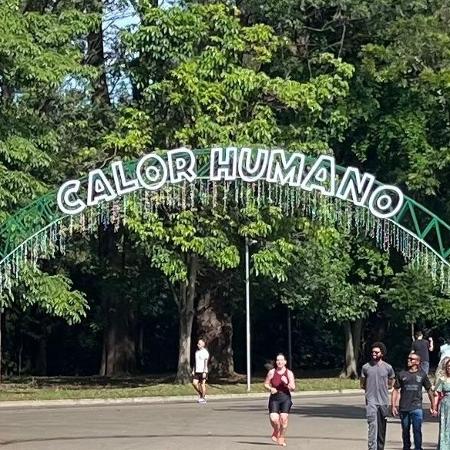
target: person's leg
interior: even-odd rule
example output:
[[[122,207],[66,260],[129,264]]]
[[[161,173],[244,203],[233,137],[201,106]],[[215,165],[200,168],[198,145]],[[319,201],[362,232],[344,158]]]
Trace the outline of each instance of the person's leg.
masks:
[[[280,431],[280,415],[277,413],[271,412],[269,418],[270,416],[270,422],[273,429],[272,438],[273,442],[278,442],[278,439]]]
[[[385,442],[386,431],[387,421],[388,409],[388,405],[378,405],[377,410],[377,450],[384,450]]]
[[[378,434],[377,425],[377,409],[376,405],[368,404],[366,407],[366,411],[368,426],[368,450],[377,450],[377,432]]]
[[[400,412],[400,415],[402,430],[403,450],[410,450],[411,446],[410,432],[411,424],[411,416],[409,412]]]
[[[288,425],[288,413],[280,413],[280,431],[278,439],[278,444],[284,446],[286,446],[285,439],[286,432]]]
[[[422,409],[416,409],[410,413],[413,431],[415,450],[422,450],[422,429],[423,417],[423,413]]]
[[[194,378],[192,383],[195,390],[199,396],[200,399],[202,395],[202,393],[199,386],[199,380],[195,378]]]
[[[206,393],[206,381],[204,378],[200,383],[200,392],[201,398],[205,399]]]

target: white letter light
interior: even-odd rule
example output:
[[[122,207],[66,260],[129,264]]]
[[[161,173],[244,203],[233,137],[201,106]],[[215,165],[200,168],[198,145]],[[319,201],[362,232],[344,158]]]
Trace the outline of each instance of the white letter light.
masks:
[[[299,186],[301,182],[301,178],[303,173],[304,163],[305,158],[303,154],[299,153],[288,154],[289,158],[286,162],[286,155],[284,150],[278,149],[270,151],[266,180],[272,183],[279,183],[283,185],[287,183],[291,186]]]
[[[139,183],[137,179],[127,180],[122,161],[114,161],[111,166],[112,173],[114,180],[117,194],[122,195],[139,189]]]
[[[321,155],[316,161],[302,183],[300,188],[310,191],[317,189],[324,195],[331,196],[335,196],[335,161],[334,157],[323,155]]]
[[[73,200],[72,201],[70,197],[78,192],[80,188],[80,181],[76,180],[70,180],[62,184],[58,191],[57,196],[57,202],[58,206],[62,212],[66,214],[73,215],[82,212],[86,208],[86,204],[80,199]]]
[[[179,149],[171,150],[167,152],[168,164],[170,179],[171,182],[174,183],[180,182],[184,179],[191,183],[196,177],[196,173],[194,169],[196,160],[194,155],[192,151],[186,148],[181,148]]]
[[[372,193],[369,202],[369,208],[373,215],[379,218],[389,218],[398,213],[402,206],[404,201],[404,197],[402,191],[398,187],[390,185],[379,185]],[[396,198],[397,204],[393,207],[393,198]]]
[[[365,205],[375,179],[373,175],[366,173],[363,174],[362,179],[359,169],[352,167],[348,167],[344,174],[337,190],[336,197],[340,198],[344,200],[348,200],[359,206]]]
[[[210,155],[210,180],[213,181],[225,180],[229,181],[237,179],[237,164],[238,160],[237,155],[237,147],[226,147],[225,149],[221,148],[212,148]]]
[[[118,196],[114,191],[110,183],[101,169],[95,169],[89,172],[88,179],[88,183],[87,206],[93,206],[97,204],[102,201],[108,201],[112,200]]]
[[[240,176],[243,181],[248,182],[253,182],[263,177],[266,171],[268,161],[268,157],[269,153],[268,150],[262,149],[256,149],[256,157],[254,163],[252,160],[252,149],[248,148],[242,148],[239,155],[239,160],[238,171]]]
[[[147,154],[139,162],[136,168],[137,177],[141,186],[148,190],[157,190],[166,183],[167,177],[167,167],[165,161],[158,154]]]

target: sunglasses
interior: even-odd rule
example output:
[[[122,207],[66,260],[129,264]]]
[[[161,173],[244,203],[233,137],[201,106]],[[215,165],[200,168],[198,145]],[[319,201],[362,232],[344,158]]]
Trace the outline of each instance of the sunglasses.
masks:
[[[417,360],[419,359],[415,358],[408,357],[407,359],[411,361],[419,361]]]

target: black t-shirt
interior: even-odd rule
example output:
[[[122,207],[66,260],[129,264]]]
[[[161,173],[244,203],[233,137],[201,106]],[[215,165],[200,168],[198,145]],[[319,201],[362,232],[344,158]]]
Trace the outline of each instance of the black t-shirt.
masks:
[[[401,396],[399,406],[399,411],[412,411],[416,409],[422,409],[422,386],[428,391],[431,387],[431,383],[428,377],[424,371],[420,370],[416,372],[411,372],[404,370],[397,374],[394,385],[394,389],[400,389]]]
[[[429,360],[429,341],[424,339],[417,339],[413,342],[412,346],[412,350],[421,357],[421,361],[428,362]]]

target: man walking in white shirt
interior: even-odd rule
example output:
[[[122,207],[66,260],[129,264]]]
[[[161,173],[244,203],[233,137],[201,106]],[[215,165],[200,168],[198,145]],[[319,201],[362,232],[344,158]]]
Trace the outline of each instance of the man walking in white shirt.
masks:
[[[208,367],[209,353],[205,347],[205,342],[203,339],[199,339],[197,345],[198,349],[195,354],[195,366],[192,372],[193,380],[193,384],[194,388],[199,395],[198,403],[206,403],[206,384],[208,373]]]

